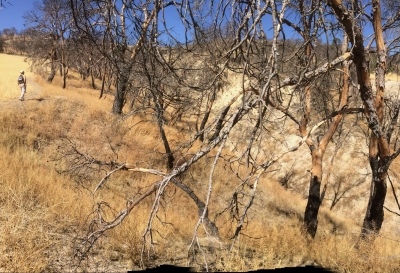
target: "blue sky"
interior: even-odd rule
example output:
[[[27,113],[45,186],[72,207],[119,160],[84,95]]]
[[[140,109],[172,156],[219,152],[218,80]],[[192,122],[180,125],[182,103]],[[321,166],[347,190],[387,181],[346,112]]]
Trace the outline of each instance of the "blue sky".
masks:
[[[4,3],[5,8],[0,9],[0,30],[7,28],[15,27],[19,31],[25,28],[24,23],[23,15],[33,7],[33,0],[9,0],[10,4]]]

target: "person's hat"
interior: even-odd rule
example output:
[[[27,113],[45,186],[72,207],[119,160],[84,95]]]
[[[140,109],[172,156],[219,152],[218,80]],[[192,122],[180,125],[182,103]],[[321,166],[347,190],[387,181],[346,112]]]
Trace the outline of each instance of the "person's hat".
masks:
[[[24,70],[21,70],[20,73],[23,74],[24,72]]]

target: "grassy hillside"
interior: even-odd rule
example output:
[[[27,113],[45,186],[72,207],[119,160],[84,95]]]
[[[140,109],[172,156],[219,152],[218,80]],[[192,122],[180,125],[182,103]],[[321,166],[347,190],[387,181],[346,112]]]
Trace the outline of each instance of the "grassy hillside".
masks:
[[[123,122],[110,114],[112,98],[98,99],[98,91],[90,89],[88,83],[81,81],[71,73],[68,88],[64,90],[58,87],[60,79],[50,84],[31,73],[23,58],[9,55],[0,55],[0,150],[2,171],[0,175],[0,217],[2,225],[0,232],[0,272],[28,272],[71,271],[77,268],[86,271],[116,272],[136,269],[140,266],[144,232],[154,196],[150,196],[131,212],[122,224],[106,233],[94,246],[88,258],[79,263],[74,257],[76,247],[87,232],[99,203],[103,204],[104,215],[110,219],[126,206],[127,202],[159,178],[151,174],[128,172],[121,172],[111,176],[94,195],[93,190],[108,171],[107,167],[97,170],[86,168],[71,170],[68,166],[75,154],[71,153],[73,146],[81,152],[103,160],[126,162],[140,166],[163,168],[165,164],[156,124],[139,116],[127,118]],[[400,237],[389,224],[373,244],[355,247],[362,215],[346,217],[348,210],[329,210],[329,202],[324,203],[319,216],[320,223],[317,236],[314,240],[305,239],[300,230],[306,201],[303,197],[304,190],[301,186],[285,189],[277,180],[283,175],[274,173],[262,177],[259,183],[255,201],[249,214],[242,235],[230,251],[235,225],[228,212],[215,219],[220,231],[220,240],[208,239],[200,229],[199,241],[210,269],[222,271],[241,271],[313,264],[342,272],[393,272],[399,270],[400,250],[398,241]],[[198,218],[197,209],[191,200],[171,184],[167,189],[159,213],[159,219],[153,226],[154,249],[145,253],[143,263],[149,267],[159,264],[187,265],[188,250]],[[227,166],[221,163],[215,169],[213,195],[218,196],[210,205],[211,219],[228,206],[231,194],[237,185],[237,177],[227,170]],[[201,198],[206,199],[209,168],[213,158],[204,158],[180,179],[195,189]],[[25,102],[18,101],[19,89],[16,82],[20,69],[26,70],[28,83]],[[181,143],[182,135],[177,129],[166,127],[173,149]],[[189,264],[197,269],[204,268],[203,255],[198,255]],[[395,217],[389,214],[388,220],[397,221]],[[359,202],[367,202],[362,197]]]

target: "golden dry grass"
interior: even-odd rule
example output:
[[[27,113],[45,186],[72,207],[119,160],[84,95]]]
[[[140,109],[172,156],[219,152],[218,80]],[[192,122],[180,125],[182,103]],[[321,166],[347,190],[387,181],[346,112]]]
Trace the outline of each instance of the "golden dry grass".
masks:
[[[2,74],[0,78],[0,99],[9,99],[18,98],[20,94],[20,89],[18,86],[17,81],[19,74],[20,70],[24,70],[27,77],[28,78],[32,77],[33,74],[29,71],[29,63],[25,62],[23,57],[16,57],[12,55],[1,54],[0,70]]]
[[[73,177],[55,172],[66,162],[52,162],[52,158],[63,137],[69,137],[75,141],[79,149],[102,159],[116,160],[114,151],[118,152],[118,161],[134,163],[144,162],[163,170],[166,161],[153,150],[162,151],[162,144],[158,139],[158,128],[150,121],[139,123],[141,117],[131,117],[123,123],[118,122],[110,113],[112,98],[98,99],[98,91],[92,90],[87,82],[82,82],[71,72],[69,82],[71,86],[63,90],[58,78],[51,84],[28,72],[27,77],[32,87],[23,103],[18,101],[19,90],[15,80],[20,69],[29,70],[22,57],[0,55],[0,155],[0,163],[3,167],[0,177],[0,217],[2,224],[0,231],[0,272],[34,272],[72,270],[72,246],[74,237],[87,227],[87,218],[96,202],[104,200],[117,211],[124,208],[126,200],[133,197],[140,190],[157,181],[157,177],[146,174],[122,173],[112,176],[95,196],[75,183]],[[400,253],[399,242],[379,237],[373,244],[354,248],[359,228],[353,221],[330,211],[327,206],[321,208],[319,220],[320,225],[315,240],[308,240],[301,234],[301,223],[306,201],[302,195],[285,189],[269,176],[265,176],[260,182],[257,196],[240,239],[231,252],[228,251],[235,226],[227,212],[217,219],[222,242],[208,242],[200,230],[200,240],[212,270],[227,271],[243,271],[310,264],[318,265],[342,272],[394,272],[399,270]],[[167,189],[159,214],[160,219],[155,221],[153,238],[155,242],[152,258],[145,261],[146,265],[169,263],[183,266],[187,264],[187,248],[193,236],[193,230],[198,218],[197,209],[189,198],[171,185]],[[80,266],[87,271],[121,271],[139,268],[143,233],[154,196],[137,206],[120,226],[112,230],[96,244],[91,257]],[[210,217],[225,208],[239,180],[220,163],[215,171],[213,199],[210,205]],[[211,158],[204,158],[195,165],[181,179],[192,187],[201,199],[205,201]],[[165,127],[173,145],[177,145],[183,136],[173,128]],[[97,184],[101,176],[95,176],[84,185],[91,191]],[[198,254],[191,265],[201,270],[202,256]],[[393,234],[386,232],[384,236],[397,239]]]

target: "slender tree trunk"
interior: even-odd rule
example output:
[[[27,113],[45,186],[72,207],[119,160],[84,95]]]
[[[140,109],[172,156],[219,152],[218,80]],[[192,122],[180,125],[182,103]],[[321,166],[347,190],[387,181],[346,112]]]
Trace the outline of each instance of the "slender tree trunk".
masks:
[[[95,83],[95,79],[93,71],[93,69],[90,69],[91,73],[91,84],[93,89],[96,89]]]
[[[65,47],[65,43],[63,35],[63,33],[60,34],[61,38],[61,60],[60,71],[62,78],[62,88],[65,89],[66,87],[66,82],[68,71],[68,64],[66,56]]]
[[[199,131],[201,131],[204,129],[210,115],[214,101],[215,101],[216,93],[215,87],[213,87],[213,91],[211,95],[211,97],[208,102],[206,110],[204,116],[200,125]],[[199,135],[199,137],[200,141],[204,142],[204,132]]]
[[[156,112],[157,123],[159,128],[160,133],[164,146],[167,158],[167,167],[168,171],[173,169],[174,160],[175,160],[168,141],[164,128],[164,118],[163,114],[164,110],[162,106],[162,94],[157,94],[157,90],[156,89],[151,87],[151,92],[154,104],[155,104]]]
[[[322,162],[323,152],[315,145],[310,137],[307,137],[306,142],[311,152],[312,158],[312,169],[309,188],[308,202],[307,203],[304,215],[304,224],[306,232],[313,238],[315,237],[318,225],[318,214],[320,206],[322,202],[320,193],[320,189],[322,176]],[[306,137],[308,135],[307,128],[310,118],[311,108],[311,88],[308,84],[304,89],[304,114],[300,124],[299,130],[302,137]],[[312,51],[311,43],[307,43],[306,50],[307,61],[311,61]],[[310,36],[308,21],[302,22],[307,34],[302,38],[306,39]],[[304,7],[302,6],[303,2],[300,0],[300,8],[303,14]]]
[[[117,81],[117,88],[113,103],[112,112],[113,114],[120,115],[122,114],[123,107],[125,103],[125,97],[127,89],[129,78],[130,73],[133,65],[133,61],[129,61],[128,65],[122,67],[122,70],[120,75]]]
[[[326,183],[321,193],[322,174],[323,174],[322,170],[323,158],[327,147],[332,137],[336,131],[342,119],[342,115],[340,114],[335,116],[330,124],[328,129],[321,140],[315,145],[310,138],[307,144],[309,145],[312,155],[312,167],[309,192],[308,200],[304,217],[304,223],[307,233],[313,238],[315,237],[318,225],[318,213],[324,197],[327,185]],[[342,64],[343,72],[343,84],[338,110],[340,110],[347,105],[349,89],[349,64],[347,61]],[[306,113],[301,124],[300,130],[303,137],[307,135],[306,127],[308,123],[310,108],[310,90],[306,86]],[[341,49],[343,55],[347,50],[347,37],[345,34],[343,41],[343,45]]]
[[[363,224],[361,238],[365,239],[367,234],[379,233],[381,227],[384,220],[384,204],[387,191],[387,182],[386,184],[387,168],[388,164],[384,164],[381,159],[375,158],[370,158],[370,164],[372,171],[372,180],[371,185],[370,196],[368,204],[366,213]]]
[[[225,118],[228,113],[230,109],[231,105],[227,105],[222,111],[216,126],[215,127],[215,131],[212,137],[211,137],[209,141],[211,142],[212,141],[216,138],[217,138],[223,126],[223,122],[225,121]]]
[[[158,125],[160,133],[164,146],[167,158],[167,168],[172,171],[174,162],[174,157],[170,148],[168,140],[164,130],[163,125],[162,117],[159,117],[158,120]]]
[[[327,2],[333,9],[338,19],[344,26],[345,30],[353,44],[353,60],[356,66],[358,82],[360,87],[359,91],[364,104],[365,114],[371,134],[369,152],[369,159],[372,172],[372,180],[370,197],[362,230],[361,238],[365,238],[366,233],[372,231],[376,233],[380,231],[384,218],[383,206],[386,195],[386,181],[387,171],[391,162],[389,145],[388,140],[382,130],[385,75],[386,57],[386,51],[383,37],[382,28],[380,2],[379,0],[372,0],[373,21],[378,57],[376,76],[376,85],[377,89],[375,99],[373,96],[368,63],[365,54],[364,41],[361,29],[356,25],[354,25],[355,20],[351,12],[346,9],[341,0],[331,0]]]
[[[51,83],[52,82],[54,78],[56,73],[56,69],[53,63],[51,66],[51,71],[47,79],[47,82]]]
[[[51,53],[51,70],[50,74],[47,79],[47,80],[50,84],[53,80],[55,76],[56,72],[56,66],[57,54],[55,50],[54,49]]]
[[[102,76],[102,81],[100,93],[99,99],[100,97],[101,99],[104,93],[104,91],[105,83],[106,75],[105,70]]]
[[[118,80],[116,93],[112,109],[113,114],[122,115],[122,109],[125,103],[125,95],[127,87],[129,76],[135,59],[137,54],[139,53],[143,46],[147,36],[146,37],[147,30],[150,24],[153,19],[157,15],[158,9],[154,8],[151,13],[143,24],[141,33],[140,37],[135,46],[132,53],[127,66],[122,68],[121,74]],[[125,31],[125,21],[124,16],[123,9],[125,9],[125,2],[121,9],[122,12],[120,13],[121,19],[122,24],[123,22],[122,30]],[[124,56],[125,50],[123,50],[121,56]],[[123,33],[124,38],[126,33]]]
[[[370,196],[365,217],[364,219],[361,238],[365,238],[367,233],[379,233],[384,219],[384,208],[383,208],[387,190],[387,184],[386,179],[389,166],[389,150],[387,146],[381,146],[375,134],[372,134],[370,140],[369,155],[369,159],[372,172],[372,178]],[[379,0],[373,0],[373,22],[378,55],[377,55],[376,78],[376,88],[375,105],[379,124],[383,124],[384,114],[385,81],[386,59],[386,48],[383,37],[382,28],[380,2]]]
[[[62,88],[65,89],[66,87],[66,83],[67,79],[68,69],[67,65],[63,64],[62,65],[62,69],[63,73],[62,80],[63,78]]]
[[[167,169],[172,171],[174,162],[174,157],[171,150],[163,125],[164,123],[163,113],[163,109],[159,103],[159,101],[156,97],[154,93],[153,95],[154,101],[156,105],[156,108],[157,122],[162,140],[163,142],[167,158]]]
[[[313,238],[315,237],[318,225],[318,214],[320,206],[322,202],[323,196],[320,191],[321,186],[322,174],[322,165],[323,153],[320,149],[316,149],[312,151],[312,173],[310,181],[309,193],[308,200],[305,212],[304,218],[304,222],[307,233]]]
[[[124,76],[123,79],[118,80],[116,93],[114,99],[112,110],[112,113],[117,115],[121,115],[124,104],[125,95],[127,84],[127,80]]]

